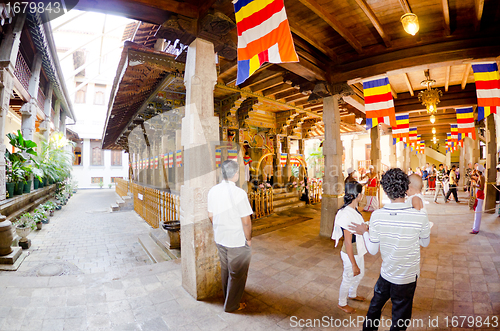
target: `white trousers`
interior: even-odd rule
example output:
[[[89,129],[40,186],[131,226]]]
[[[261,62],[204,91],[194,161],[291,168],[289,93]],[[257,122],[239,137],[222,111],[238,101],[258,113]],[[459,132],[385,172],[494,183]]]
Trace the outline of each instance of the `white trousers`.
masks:
[[[479,231],[482,217],[483,208],[483,204],[484,200],[482,199],[477,199],[477,205],[475,209],[475,214],[474,219],[473,230],[475,231]]]
[[[379,209],[379,204],[378,200],[376,196],[366,196],[367,203],[363,210],[363,211],[372,212],[375,210]]]
[[[347,297],[356,297],[359,284],[364,275],[364,255],[355,255],[355,260],[360,270],[360,274],[356,276],[353,275],[352,265],[348,255],[341,251],[341,256],[343,263],[343,275],[342,281],[339,292],[339,305],[343,306],[347,305]]]

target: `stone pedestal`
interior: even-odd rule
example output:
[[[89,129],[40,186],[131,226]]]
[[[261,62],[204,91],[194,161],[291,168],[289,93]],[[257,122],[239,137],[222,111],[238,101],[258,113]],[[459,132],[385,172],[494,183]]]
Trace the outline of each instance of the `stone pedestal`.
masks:
[[[12,247],[12,252],[6,255],[2,256],[0,256],[0,264],[14,265],[17,260],[21,255],[22,251],[22,248],[20,247]]]
[[[324,164],[324,170],[323,190],[321,210],[320,236],[329,237],[332,235],[334,220],[336,213],[343,203],[344,182],[342,171],[342,143],[340,137],[340,117],[339,104],[340,94],[335,95],[323,99],[323,119],[325,130],[325,139],[323,144]]]
[[[186,87],[186,100],[185,115],[182,121],[182,145],[184,149],[184,183],[181,188],[181,218],[182,285],[193,297],[199,300],[214,296],[221,290],[220,276],[220,266],[218,254],[213,236],[212,224],[208,218],[207,203],[208,190],[216,184],[215,157],[215,146],[219,144],[219,120],[214,115],[213,92],[217,77],[213,44],[198,38],[190,44],[188,50],[184,82]]]
[[[488,213],[494,213],[496,204],[496,190],[494,186],[492,186],[496,184],[496,176],[497,172],[496,168],[497,162],[497,154],[496,133],[495,118],[492,114],[486,118],[486,147],[487,151],[486,160],[486,168],[485,173],[486,183],[486,188],[484,205],[484,209]]]
[[[23,249],[29,249],[31,246],[31,239],[27,239],[27,241],[19,241],[18,245]]]

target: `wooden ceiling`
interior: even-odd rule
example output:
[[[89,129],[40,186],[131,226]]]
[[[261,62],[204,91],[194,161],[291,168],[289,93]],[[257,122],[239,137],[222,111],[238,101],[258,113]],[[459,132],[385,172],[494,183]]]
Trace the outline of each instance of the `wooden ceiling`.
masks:
[[[256,96],[286,104],[311,118],[322,115],[322,104],[308,101],[314,87],[318,81],[325,81],[332,85],[348,82],[357,94],[345,100],[349,103],[343,106],[343,116],[354,113],[356,117],[363,117],[364,105],[360,80],[387,73],[391,84],[397,112],[412,112],[419,116],[424,108],[417,99],[418,91],[424,88],[420,83],[424,78],[424,70],[430,69],[430,77],[436,81],[435,87],[442,89],[443,94],[438,121],[453,120],[444,116],[454,107],[476,103],[474,80],[470,64],[474,61],[486,59],[500,59],[500,1],[490,0],[284,0],[295,46],[300,62],[265,66],[238,87],[234,86],[236,75],[236,60],[232,58],[231,47],[237,44],[236,28],[224,36],[213,36],[214,43],[226,57],[220,56],[218,85],[230,88],[219,93],[220,99],[230,95],[238,88]],[[76,9],[106,12],[121,15],[148,23],[153,30],[163,24],[160,30],[165,29],[165,22],[187,22],[189,27],[180,29],[183,34],[173,33],[172,37],[178,36],[188,44],[192,37],[212,38],[204,29],[203,23],[206,16],[218,11],[234,21],[234,8],[230,0],[188,0],[184,1],[128,0],[111,0],[96,2],[92,0],[80,0]],[[413,37],[404,31],[399,19],[405,12],[414,12],[418,17],[421,30]],[[145,38],[144,45],[155,42],[149,33]]]

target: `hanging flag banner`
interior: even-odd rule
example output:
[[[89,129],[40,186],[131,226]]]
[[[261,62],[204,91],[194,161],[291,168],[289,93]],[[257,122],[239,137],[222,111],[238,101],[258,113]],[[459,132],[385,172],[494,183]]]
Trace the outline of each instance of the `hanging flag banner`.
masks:
[[[363,88],[365,105],[366,119],[366,130],[370,129],[381,123],[384,123],[393,127],[397,126],[393,99],[389,82],[388,77],[372,79],[363,81]]]
[[[412,149],[416,149],[417,145],[418,145],[417,128],[418,127],[410,127],[409,130],[409,142]]]
[[[452,137],[451,133],[447,133],[446,144],[446,152],[451,152],[452,150]]]
[[[300,167],[298,166],[300,166],[300,162],[298,158],[298,156],[292,156],[290,162],[292,166]]]
[[[472,69],[473,69],[476,88],[478,109],[478,122],[493,113],[497,113],[498,107],[500,107],[500,76],[498,70],[497,62],[493,61],[491,62],[485,62],[472,64]]]
[[[450,124],[451,128],[451,137],[454,142],[458,142],[462,140],[462,134],[460,133],[458,133],[458,124]]]
[[[247,155],[246,154],[243,158],[243,161],[245,165],[249,165],[252,161],[251,157]]]
[[[280,163],[282,167],[286,166],[287,158],[287,153],[281,153],[280,159]]]
[[[393,137],[393,145],[400,141],[407,143],[409,142],[409,115],[407,114],[405,115],[396,115],[396,127],[393,127],[392,133]]]
[[[182,150],[177,150],[176,155],[176,166],[179,167],[183,166],[182,161]]]
[[[157,169],[158,167],[158,156],[155,156],[154,165],[154,169]]]
[[[228,150],[228,155],[227,160],[230,160],[237,161],[237,157],[238,153],[237,150]]]
[[[296,53],[285,9],[283,0],[233,0],[238,37],[237,64],[237,78],[236,85],[241,84],[261,66],[264,62],[273,63],[298,62],[299,60]]]
[[[169,155],[169,168],[173,168],[174,162],[173,156],[173,152],[170,152]]]
[[[221,149],[216,149],[215,152],[215,160],[216,168],[219,168],[221,163],[222,151]]]
[[[418,152],[422,154],[424,154],[425,150],[425,141],[421,139],[421,135],[418,135],[418,142],[419,140],[418,147]]]
[[[458,129],[458,133],[462,133],[462,137],[469,137],[475,140],[476,139],[474,122],[473,107],[469,107],[461,108],[456,108],[456,112]]]

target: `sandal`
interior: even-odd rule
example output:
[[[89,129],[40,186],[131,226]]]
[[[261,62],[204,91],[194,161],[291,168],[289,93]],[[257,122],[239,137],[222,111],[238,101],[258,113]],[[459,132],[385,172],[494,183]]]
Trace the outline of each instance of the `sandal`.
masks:
[[[473,230],[469,233],[472,234],[478,234],[479,232],[480,231],[475,231]]]
[[[349,297],[349,299],[357,301],[361,301],[361,302],[366,300],[367,299],[361,296],[357,296],[355,297]]]
[[[240,311],[246,308],[247,304],[245,303],[240,303],[240,305],[238,309],[236,310],[239,311]]]

